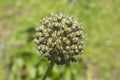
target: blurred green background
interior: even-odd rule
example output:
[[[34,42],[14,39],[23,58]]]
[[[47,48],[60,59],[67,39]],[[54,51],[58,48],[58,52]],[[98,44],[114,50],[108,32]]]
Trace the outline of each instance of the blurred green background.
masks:
[[[33,42],[34,33],[34,29],[35,25],[39,25],[42,18],[51,14],[49,13],[55,12],[53,13],[63,12],[73,16],[77,19],[84,24],[85,30],[85,32],[87,36],[86,46],[84,54],[79,56],[78,58],[78,62],[60,66],[55,65],[55,66],[52,72],[47,79],[48,80],[120,80],[120,0],[0,0],[0,80],[39,80],[46,70],[49,64],[49,62],[45,59],[41,57],[37,51]]]

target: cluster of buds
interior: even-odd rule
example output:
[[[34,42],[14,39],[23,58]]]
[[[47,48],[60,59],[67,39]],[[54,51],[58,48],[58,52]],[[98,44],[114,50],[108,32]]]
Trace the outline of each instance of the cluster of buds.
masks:
[[[75,56],[75,55],[82,54],[83,52],[84,45],[84,41],[85,37],[83,33],[83,25],[77,21],[78,20],[73,19],[73,17],[65,15],[66,14],[59,13],[61,14],[51,14],[51,16],[50,17],[46,17],[41,20],[41,25],[37,27],[36,26],[36,30],[35,39],[34,40],[38,50],[41,55],[47,58],[48,58],[48,60],[55,62],[57,64],[65,64],[70,62],[71,61],[76,61]]]

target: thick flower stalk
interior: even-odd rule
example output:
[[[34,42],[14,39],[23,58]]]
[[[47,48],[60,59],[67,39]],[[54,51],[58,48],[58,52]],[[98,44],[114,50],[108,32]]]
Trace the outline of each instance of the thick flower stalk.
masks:
[[[42,56],[46,57],[49,60],[57,64],[62,64],[60,65],[68,63],[71,61],[76,61],[75,56],[78,55],[82,54],[83,53],[84,43],[85,37],[83,31],[83,25],[77,21],[78,20],[73,19],[73,17],[65,15],[60,13],[61,14],[51,14],[51,16],[50,17],[46,17],[41,20],[41,22],[40,26],[36,27],[36,31],[35,40],[34,40],[38,50]]]

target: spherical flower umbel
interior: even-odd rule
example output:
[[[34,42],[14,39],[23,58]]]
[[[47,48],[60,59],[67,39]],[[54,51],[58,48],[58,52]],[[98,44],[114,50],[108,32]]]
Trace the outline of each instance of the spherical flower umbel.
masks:
[[[42,56],[47,57],[45,58],[49,58],[47,59],[54,62],[57,64],[65,64],[70,62],[71,61],[76,61],[75,56],[83,53],[84,43],[85,37],[83,31],[83,25],[77,21],[78,20],[73,19],[73,17],[65,15],[66,14],[59,13],[61,14],[51,14],[51,16],[50,17],[46,17],[41,20],[41,22],[40,26],[36,27],[36,29],[35,40],[34,40],[38,50]]]

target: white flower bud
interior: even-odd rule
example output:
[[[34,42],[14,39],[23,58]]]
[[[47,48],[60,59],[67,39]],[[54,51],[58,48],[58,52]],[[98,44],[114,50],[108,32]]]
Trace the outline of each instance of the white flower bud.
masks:
[[[42,36],[42,33],[40,32],[35,34],[37,35],[35,36],[39,37],[37,36]]]
[[[42,25],[38,28],[41,30],[44,30],[44,25]]]
[[[71,44],[71,41],[70,40],[66,40],[66,44],[69,45]]]
[[[39,37],[39,41],[42,42],[43,42],[44,38],[43,37]]]
[[[54,32],[52,35],[53,38],[54,36],[54,38],[58,35]]]
[[[34,38],[34,42],[38,45],[39,44],[39,40],[35,39]]]
[[[40,46],[37,47],[39,51],[40,50],[43,48]]]
[[[78,31],[77,30],[76,35],[79,36],[84,33],[83,32],[83,31]]]
[[[66,48],[66,50],[70,50],[70,46],[66,46],[65,50]]]
[[[80,53],[79,50],[75,50],[75,53],[79,54]]]
[[[36,27],[36,31],[40,31],[40,27]]]
[[[81,49],[83,47],[80,45],[79,44],[78,49]]]
[[[48,38],[48,42],[51,43],[52,43],[52,39],[50,38]]]

